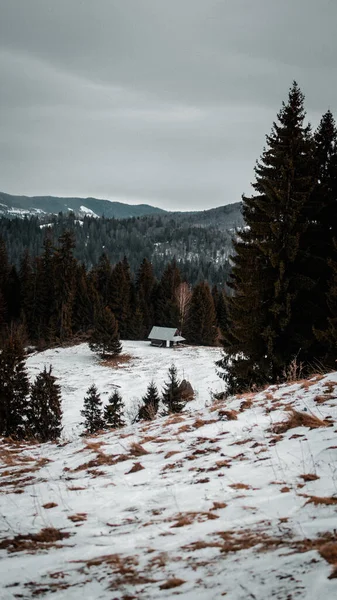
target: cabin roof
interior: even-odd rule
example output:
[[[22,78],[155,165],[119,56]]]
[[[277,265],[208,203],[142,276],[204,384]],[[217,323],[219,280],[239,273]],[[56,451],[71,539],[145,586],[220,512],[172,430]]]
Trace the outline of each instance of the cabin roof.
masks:
[[[177,342],[186,340],[181,336],[180,336],[177,328],[172,328],[156,326],[153,326],[148,338],[149,339],[168,341],[173,341]]]

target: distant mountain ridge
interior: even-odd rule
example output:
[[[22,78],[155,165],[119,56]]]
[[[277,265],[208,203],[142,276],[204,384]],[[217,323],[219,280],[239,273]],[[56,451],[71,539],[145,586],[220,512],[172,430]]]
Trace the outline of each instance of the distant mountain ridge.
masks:
[[[234,203],[206,210],[195,211],[173,212],[146,204],[132,205],[124,203],[93,198],[38,196],[11,195],[0,191],[0,216],[11,218],[18,216],[38,216],[42,218],[47,215],[74,212],[80,219],[86,216],[125,219],[136,217],[144,217],[154,215],[160,216],[168,220],[172,219],[181,223],[187,222],[191,225],[205,227],[214,226],[220,229],[229,230],[243,225],[243,218],[241,212],[241,202]]]
[[[65,213],[72,211],[81,216],[92,216],[123,219],[133,217],[137,217],[156,214],[166,214],[165,210],[145,204],[133,205],[107,200],[92,198],[41,196],[36,196],[30,197],[26,196],[12,195],[0,191],[0,216],[15,216],[36,215]]]

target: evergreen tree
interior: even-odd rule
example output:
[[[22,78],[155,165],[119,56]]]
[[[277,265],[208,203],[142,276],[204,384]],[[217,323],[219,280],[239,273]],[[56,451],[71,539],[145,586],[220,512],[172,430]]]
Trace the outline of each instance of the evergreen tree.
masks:
[[[45,366],[43,371],[37,375],[36,379],[31,388],[31,392],[28,416],[28,427],[30,435],[42,442],[59,439],[62,429],[62,415],[60,386],[56,382],[56,378],[52,374],[52,369],[50,365],[48,372]]]
[[[10,269],[8,258],[7,249],[4,241],[0,237],[0,330],[8,320],[7,307],[7,295],[8,281]]]
[[[53,259],[54,267],[53,272],[55,279],[55,292],[54,296],[55,300],[54,313],[52,318],[53,322],[52,327],[56,328],[56,335],[59,340],[63,341],[70,338],[72,334],[72,320],[75,289],[76,261],[73,255],[75,246],[74,235],[72,231],[67,231],[59,237],[59,246],[54,254]]]
[[[320,344],[321,352],[319,358],[328,366],[333,366],[337,357],[336,349],[337,345],[336,325],[337,317],[336,286],[337,280],[336,276],[337,254],[336,244],[337,240],[337,128],[332,114],[329,110],[322,118],[315,135],[315,154],[318,172],[318,179],[312,204],[313,215],[310,233],[315,243],[311,253],[311,269],[315,268],[319,282],[314,300],[317,317],[314,329],[315,336]],[[312,236],[312,228],[316,234]]]
[[[111,280],[112,273],[112,269],[111,264],[105,251],[100,257],[98,263],[92,271],[92,275],[95,281],[96,288],[104,305],[108,305],[110,300],[112,283]]]
[[[144,338],[149,334],[151,329],[154,324],[154,314],[153,299],[152,295],[156,280],[154,276],[152,264],[144,257],[137,274],[136,281],[136,289],[139,301],[139,308],[143,316],[144,330]]]
[[[24,437],[26,433],[26,421],[28,406],[29,381],[25,365],[24,337],[22,328],[17,328],[11,327],[5,334],[0,355],[0,435],[9,436],[20,438]]]
[[[116,389],[110,397],[109,397],[107,405],[104,408],[104,418],[105,426],[109,428],[116,429],[125,426],[124,417],[124,406],[121,395]]]
[[[243,197],[243,214],[247,227],[239,233],[239,239],[234,243],[233,272],[230,285],[234,291],[234,297],[227,300],[229,326],[224,338],[224,357],[217,364],[225,370],[224,377],[229,385],[229,393],[247,388],[252,384],[260,385],[283,377],[284,369],[296,355],[304,363],[312,358],[310,352],[313,341],[310,292],[317,283],[308,272],[308,256],[304,247],[304,236],[310,223],[310,201],[315,182],[315,174],[312,137],[310,127],[304,125],[304,97],[295,82],[290,91],[287,104],[283,104],[271,133],[267,138],[267,147],[255,169],[256,180],[253,186],[257,194],[250,198]]]
[[[226,307],[226,299],[225,292],[221,290],[220,290],[216,307],[215,306],[216,311],[217,321],[220,331],[222,337],[227,330],[228,324],[227,312]]]
[[[154,286],[152,294],[155,308],[155,321],[158,326],[177,327],[179,320],[179,309],[176,296],[177,290],[181,282],[181,277],[180,272],[175,260],[167,265],[163,273],[160,281],[158,285]]]
[[[84,400],[84,407],[81,411],[81,415],[85,418],[84,424],[85,428],[85,433],[92,434],[104,428],[104,422],[102,412],[102,402],[96,386],[93,384],[88,388],[86,396]]]
[[[137,420],[139,421],[144,420],[152,420],[156,417],[158,410],[159,403],[160,399],[157,388],[154,382],[155,381],[151,381],[147,389],[146,395],[142,399],[143,403],[139,409]]]
[[[21,309],[22,311],[21,320],[25,327],[30,340],[36,340],[36,327],[37,323],[36,316],[36,277],[33,268],[31,258],[28,251],[26,250],[21,260],[19,273]]]
[[[200,345],[214,345],[217,333],[216,326],[216,317],[213,299],[209,286],[206,282],[201,282],[195,286],[192,295],[187,319],[184,331],[184,334],[188,342]]]
[[[114,357],[121,353],[122,347],[120,341],[117,322],[114,315],[108,307],[100,308],[97,311],[95,318],[95,323],[94,328],[90,337],[89,346],[90,350],[99,354],[101,358]]]
[[[109,302],[109,307],[116,317],[120,334],[123,339],[129,339],[129,335],[128,326],[131,309],[130,303],[131,297],[131,280],[129,264],[125,256],[123,260],[116,264],[112,272],[111,279],[111,288]]]
[[[185,403],[182,399],[181,394],[180,387],[180,383],[177,377],[177,371],[176,366],[172,364],[168,371],[168,381],[164,385],[164,390],[162,396],[162,400],[166,410],[166,414],[175,413],[180,413],[184,409]]]
[[[39,341],[44,340],[47,342],[53,342],[56,335],[56,325],[57,321],[56,314],[52,324],[52,312],[56,305],[55,291],[58,287],[55,284],[55,272],[54,274],[55,262],[53,259],[53,249],[51,237],[49,232],[47,232],[43,241],[43,252],[38,261],[37,270],[37,294],[38,329],[40,337]]]

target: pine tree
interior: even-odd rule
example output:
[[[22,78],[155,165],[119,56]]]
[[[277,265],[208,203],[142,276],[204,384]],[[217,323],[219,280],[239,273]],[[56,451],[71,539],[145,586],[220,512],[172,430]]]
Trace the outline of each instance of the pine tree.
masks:
[[[90,350],[99,354],[101,358],[113,357],[119,355],[123,349],[120,341],[117,322],[111,310],[107,307],[101,308],[100,306],[95,317],[95,324],[90,338],[89,345]]]
[[[88,388],[86,396],[84,400],[84,407],[81,411],[81,415],[85,418],[84,424],[85,428],[85,433],[92,434],[104,428],[104,422],[102,412],[102,402],[96,386],[93,384]]]
[[[110,397],[109,397],[107,405],[104,408],[104,418],[105,426],[109,428],[115,429],[120,428],[125,426],[124,415],[124,404],[121,396],[116,389]]]
[[[29,381],[25,365],[24,337],[22,328],[16,328],[12,327],[5,332],[5,336],[0,354],[0,434],[7,437],[10,436],[21,438],[26,435],[26,422],[28,406]]]
[[[168,371],[168,381],[164,385],[164,390],[162,396],[162,400],[166,410],[166,414],[175,413],[180,413],[184,409],[185,403],[181,397],[181,392],[179,388],[180,384],[179,380],[177,378],[177,371],[176,366],[172,364]]]
[[[238,233],[238,239],[234,244],[233,270],[230,285],[235,295],[227,300],[229,326],[224,338],[224,357],[217,365],[225,369],[224,377],[229,386],[229,392],[241,391],[253,384],[258,385],[282,378],[286,366],[297,356],[304,362],[311,360],[310,351],[313,341],[310,294],[316,283],[308,272],[308,256],[304,247],[304,235],[308,228],[310,220],[310,201],[315,182],[315,174],[312,137],[310,127],[304,125],[304,97],[295,82],[290,90],[288,103],[283,105],[271,133],[267,138],[267,147],[255,169],[256,180],[253,186],[257,194],[250,198],[243,197],[243,214],[247,227]]]
[[[143,404],[140,406],[137,419],[138,421],[145,420],[152,420],[156,417],[158,410],[160,399],[157,388],[154,382],[155,381],[151,381],[147,389],[146,395],[142,399]]]
[[[48,372],[45,366],[43,371],[37,375],[36,379],[31,388],[31,393],[28,414],[28,426],[30,435],[42,442],[56,440],[60,436],[62,429],[62,415],[60,386],[56,382],[56,377],[52,375],[52,369],[50,365]]]
[[[213,299],[209,286],[206,282],[201,282],[195,286],[192,295],[185,327],[184,333],[188,342],[200,345],[213,345],[217,334],[216,325],[216,317]]]

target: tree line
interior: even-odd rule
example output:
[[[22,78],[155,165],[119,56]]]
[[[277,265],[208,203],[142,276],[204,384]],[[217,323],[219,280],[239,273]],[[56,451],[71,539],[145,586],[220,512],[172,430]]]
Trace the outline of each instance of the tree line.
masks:
[[[270,133],[266,138],[266,146],[255,168],[254,194],[250,197],[243,197],[243,214],[246,225],[235,242],[232,260],[232,272],[229,283],[233,293],[226,299],[227,325],[224,335],[224,354],[218,365],[231,393],[287,379],[289,369],[308,374],[318,368],[336,368],[337,350],[337,133],[335,120],[331,112],[327,110],[314,133],[305,119],[304,96],[295,81],[287,101],[283,104]]]
[[[42,254],[33,259],[26,250],[21,258],[18,268],[10,263],[4,242],[0,240],[0,331],[14,323],[20,323],[25,329],[27,342],[41,349],[68,342],[75,337],[85,340],[91,335],[92,343],[98,343],[107,329],[117,328],[115,337],[134,340],[146,339],[153,325],[179,328],[188,341],[196,344],[213,345],[226,326],[225,292],[213,285],[212,291],[207,282],[200,282],[192,288],[183,278],[175,260],[167,264],[160,279],[155,277],[152,263],[144,257],[134,278],[126,257],[113,266],[106,254],[102,254],[96,266],[89,270],[74,257],[75,243],[73,233],[66,230],[55,247],[47,231],[45,235]]]

